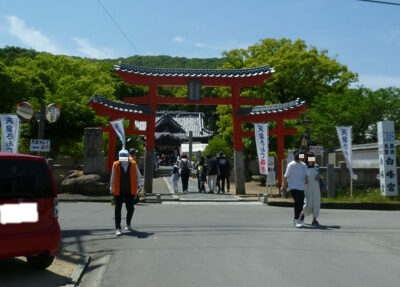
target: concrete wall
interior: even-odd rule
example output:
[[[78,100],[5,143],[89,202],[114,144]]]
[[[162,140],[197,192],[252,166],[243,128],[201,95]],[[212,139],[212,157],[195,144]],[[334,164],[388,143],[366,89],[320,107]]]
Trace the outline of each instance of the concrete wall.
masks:
[[[379,173],[379,168],[354,168],[352,172],[357,175],[358,179],[353,181],[353,187],[362,189],[369,188],[379,188],[380,182],[377,176]],[[345,162],[340,162],[339,167],[335,167],[335,188],[348,188],[350,185],[350,174]],[[326,180],[326,167],[320,167],[321,174]],[[399,175],[400,169],[398,166],[397,171]],[[398,181],[400,185],[400,177],[398,177]]]
[[[356,168],[379,168],[379,158],[377,150],[373,150],[353,150],[352,159],[353,167]],[[342,152],[338,152],[336,153],[329,153],[329,157],[328,162],[330,164],[334,164],[335,167],[339,167],[339,162],[344,161],[345,161],[345,159]]]

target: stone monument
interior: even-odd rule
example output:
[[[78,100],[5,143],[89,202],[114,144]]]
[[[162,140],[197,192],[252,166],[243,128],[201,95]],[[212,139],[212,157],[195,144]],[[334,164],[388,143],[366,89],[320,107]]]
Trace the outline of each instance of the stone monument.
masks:
[[[102,148],[102,133],[103,133],[101,128],[84,128],[84,159],[83,174],[103,174],[105,171],[105,163]]]
[[[71,170],[67,176],[63,180],[60,187],[60,191],[63,193],[76,193],[90,195],[108,195],[108,176],[105,172],[105,161],[102,149],[102,128],[84,128],[84,162],[83,171],[77,170]]]

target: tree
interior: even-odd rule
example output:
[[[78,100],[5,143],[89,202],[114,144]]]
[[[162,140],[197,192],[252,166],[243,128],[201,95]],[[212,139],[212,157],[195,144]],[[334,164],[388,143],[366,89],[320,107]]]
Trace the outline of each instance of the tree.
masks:
[[[245,97],[260,98],[264,99],[265,104],[283,103],[300,98],[310,104],[314,103],[316,99],[331,92],[340,93],[345,91],[351,83],[357,80],[357,75],[349,71],[346,66],[327,56],[327,50],[319,50],[315,47],[308,47],[302,39],[294,41],[283,38],[279,40],[267,38],[252,46],[247,49],[235,49],[224,53],[226,61],[222,67],[226,69],[238,69],[255,67],[267,65],[274,68],[275,72],[272,77],[266,80],[264,85],[260,87],[242,88],[241,95]],[[232,111],[230,107],[220,106],[216,108],[219,118],[217,122],[218,132],[223,134],[228,143],[233,144],[231,140],[233,136]],[[294,146],[299,140],[301,133],[306,128],[299,126],[303,124],[303,117],[294,123],[291,121],[284,124],[289,128],[294,127],[299,127],[299,134],[285,137],[285,146]],[[244,144],[245,152],[250,158],[254,157],[254,143],[245,139]],[[220,89],[220,97],[230,97],[230,89]],[[273,138],[271,144],[276,144]],[[243,129],[250,129],[246,125]]]
[[[208,143],[208,144],[204,152],[205,155],[217,156],[220,151],[224,151],[225,154],[227,158],[233,157],[232,156],[232,150],[226,142],[226,141],[221,138],[217,137],[219,136],[214,136]]]
[[[308,127],[311,132],[311,137],[313,141],[328,148],[338,147],[339,142],[335,126],[353,126],[353,143],[358,144],[377,141],[376,130],[376,122],[384,120],[394,120],[396,131],[400,131],[400,120],[399,116],[400,108],[400,89],[390,88],[374,91],[364,88],[358,89],[350,89],[340,94],[333,93],[319,97],[310,110],[306,112],[306,116],[309,120]]]
[[[315,98],[321,95],[333,92],[339,93],[344,91],[353,82],[357,81],[357,75],[349,71],[346,66],[341,64],[334,59],[329,58],[327,50],[319,50],[315,47],[306,45],[305,41],[299,39],[293,42],[292,40],[283,38],[279,40],[268,38],[262,40],[258,43],[245,49],[235,49],[224,53],[226,61],[222,68],[237,69],[248,68],[268,65],[273,68],[275,72],[270,79],[266,79],[265,86],[245,89],[242,95],[246,96],[249,95],[264,99],[273,103],[281,103],[291,101],[299,97],[309,103],[313,103]]]

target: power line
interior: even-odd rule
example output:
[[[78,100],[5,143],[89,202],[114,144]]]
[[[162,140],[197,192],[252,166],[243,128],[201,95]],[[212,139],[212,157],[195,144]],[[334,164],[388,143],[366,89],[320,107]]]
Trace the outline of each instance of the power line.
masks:
[[[135,46],[132,41],[131,41],[127,35],[122,29],[116,21],[108,11],[105,6],[104,6],[100,0],[96,0],[110,18],[114,24],[125,38],[128,41],[132,48],[140,54],[140,52]]]
[[[371,0],[358,0],[356,1],[370,2],[374,3],[381,4],[391,5],[400,6],[400,3],[392,2],[383,1]]]

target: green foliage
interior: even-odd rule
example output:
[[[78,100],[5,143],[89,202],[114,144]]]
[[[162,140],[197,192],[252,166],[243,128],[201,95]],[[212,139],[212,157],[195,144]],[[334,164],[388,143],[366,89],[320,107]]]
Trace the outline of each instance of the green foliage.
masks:
[[[205,58],[207,59],[200,58],[196,58],[174,57],[164,55],[158,56],[141,56],[137,55],[132,57],[124,58],[120,58],[116,60],[104,60],[116,64],[119,60],[123,63],[128,64],[145,67],[164,68],[181,68],[204,69],[214,69],[220,67],[224,63],[225,59],[223,58]]]
[[[58,56],[15,47],[7,47],[0,50],[0,113],[15,113],[15,106],[22,101],[28,101],[33,105],[35,112],[39,112],[41,101],[46,104],[55,103],[61,107],[61,117],[56,123],[50,124],[46,122],[45,133],[45,138],[51,140],[51,157],[61,152],[76,159],[83,156],[83,131],[85,127],[102,126],[107,125],[109,120],[95,115],[95,111],[86,105],[92,95],[99,94],[109,99],[122,101],[123,97],[131,97],[144,96],[149,92],[147,87],[126,84],[112,69],[113,65],[120,61],[124,63],[151,67],[190,68],[216,68],[224,62],[222,58],[202,59],[192,59],[163,56],[155,57],[135,56],[124,59],[110,60],[94,60],[64,56]],[[21,125],[21,137],[20,152],[29,153],[29,139],[37,137],[38,125],[36,121],[32,120]],[[171,106],[176,110],[199,111],[205,112],[206,116],[210,123],[216,123],[215,107],[208,107],[204,110],[199,106],[191,106]],[[187,96],[186,88],[165,87],[159,89],[159,95],[164,96]],[[137,148],[139,156],[144,153],[143,144],[139,136],[127,136],[129,147]],[[213,89],[203,88],[203,96],[210,97],[215,95]],[[104,134],[104,141],[109,137]],[[103,151],[107,151],[106,143]]]
[[[312,140],[326,147],[335,147],[339,145],[339,142],[336,131],[335,126],[353,126],[353,143],[358,144],[377,141],[376,134],[376,122],[384,120],[393,120],[395,123],[396,131],[400,132],[400,120],[398,116],[400,111],[400,89],[389,88],[373,91],[363,88],[351,89],[339,94],[328,94],[324,96],[320,96],[309,111],[307,111],[306,116],[309,120],[308,126],[311,132]]]
[[[267,100],[273,103],[284,103],[299,98],[313,104],[315,97],[332,92],[342,92],[353,82],[357,80],[357,75],[349,71],[345,65],[342,65],[335,60],[328,57],[328,50],[323,50],[319,51],[316,47],[306,45],[305,41],[301,40],[291,41],[293,40],[283,38],[279,40],[267,38],[262,40],[258,43],[245,49],[236,49],[223,53],[227,60],[222,68],[248,68],[268,65],[274,68],[275,72],[270,79],[266,80],[264,86],[246,89],[243,93],[244,96],[251,95]]]
[[[220,136],[215,136],[209,141],[207,146],[203,154],[203,155],[207,155],[209,154],[212,156],[217,156],[220,151],[224,151],[225,154],[227,158],[231,158],[233,154],[232,152],[232,148],[230,146],[224,139],[219,137]]]
[[[0,48],[0,113],[15,113],[16,104],[22,101],[29,101],[37,113],[41,102],[58,104],[61,108],[61,119],[53,124],[46,123],[45,138],[52,140],[51,148],[53,155],[61,152],[76,158],[83,155],[83,131],[84,127],[108,125],[109,119],[97,116],[86,104],[93,95],[99,94],[112,100],[121,100],[125,97],[141,97],[148,93],[148,87],[128,85],[112,70],[113,65],[121,62],[140,66],[168,68],[231,69],[249,68],[267,65],[275,69],[275,73],[260,87],[242,88],[241,96],[263,99],[266,104],[282,103],[299,98],[307,101],[311,109],[298,119],[285,121],[286,128],[298,128],[299,134],[285,137],[285,147],[290,148],[297,147],[304,132],[310,132],[312,142],[329,148],[339,146],[335,129],[335,125],[353,125],[353,143],[362,143],[376,140],[376,121],[393,120],[398,136],[400,131],[400,90],[393,88],[371,91],[365,88],[349,89],[349,85],[357,79],[357,75],[351,72],[334,58],[328,57],[328,52],[306,44],[303,40],[277,39],[266,38],[245,49],[235,49],[224,53],[222,58],[200,59],[189,59],[181,57],[157,56],[134,56],[127,58],[100,60],[63,56],[58,56],[15,47]],[[223,149],[227,155],[232,155],[233,139],[232,108],[228,106],[178,105],[159,105],[157,109],[203,112],[206,116],[208,128],[221,135],[211,140],[208,152],[214,155]],[[29,138],[36,138],[38,127],[37,121],[21,124],[21,151],[27,152],[29,148]],[[202,98],[231,97],[230,88],[212,88],[202,87]],[[187,97],[187,87],[159,87],[158,92],[159,96],[178,97]],[[246,158],[256,158],[254,138],[246,138],[243,143]],[[139,136],[128,137],[133,147],[142,152],[143,146]],[[276,137],[270,137],[270,151],[276,150]],[[252,130],[252,124],[244,124],[243,130]],[[274,128],[274,123],[270,123],[270,128]],[[105,144],[108,136],[104,135]],[[103,151],[107,151],[106,143]]]
[[[355,189],[353,191],[353,197],[350,196],[350,188],[344,189],[336,189],[336,198],[325,198],[327,197],[322,198],[322,202],[350,202],[359,203],[363,202],[380,203],[400,203],[400,196],[393,197],[395,196],[388,197],[381,195],[381,192],[379,188]]]
[[[311,104],[324,95],[331,92],[341,93],[345,91],[351,83],[357,80],[357,75],[347,70],[346,66],[327,56],[327,50],[319,51],[313,46],[308,47],[303,40],[292,41],[284,38],[279,40],[267,38],[252,46],[247,49],[235,49],[224,53],[227,62],[221,67],[229,69],[236,69],[256,67],[266,65],[274,68],[275,72],[272,77],[266,80],[264,86],[241,89],[241,97],[264,98],[265,104],[284,103],[295,99],[299,97]],[[231,107],[217,106],[217,113],[219,117],[217,122],[218,132],[223,134],[224,138],[230,139],[232,145],[233,128]],[[300,131],[297,135],[285,137],[285,147],[297,147],[302,135],[307,129],[307,119],[302,117],[297,120],[285,121],[285,127],[290,128],[296,128]],[[244,141],[245,155],[249,158],[256,158],[256,152],[254,140],[247,137]],[[270,150],[276,150],[276,137],[270,137]],[[231,93],[229,89],[220,89],[219,94],[223,97],[228,97]],[[251,125],[245,125],[244,130],[252,129]]]

